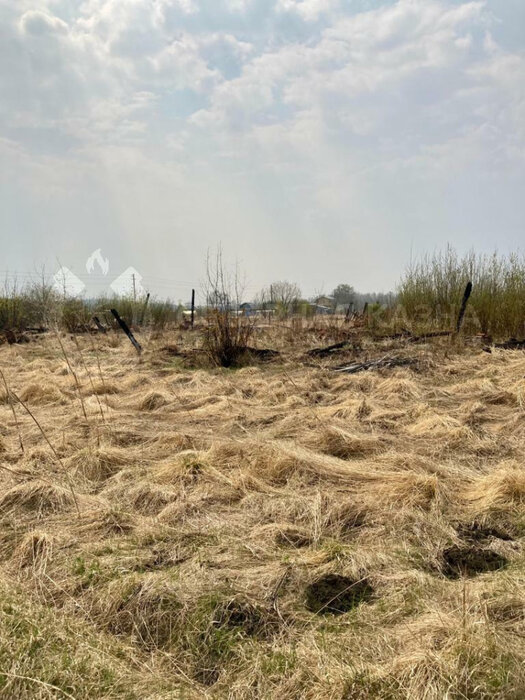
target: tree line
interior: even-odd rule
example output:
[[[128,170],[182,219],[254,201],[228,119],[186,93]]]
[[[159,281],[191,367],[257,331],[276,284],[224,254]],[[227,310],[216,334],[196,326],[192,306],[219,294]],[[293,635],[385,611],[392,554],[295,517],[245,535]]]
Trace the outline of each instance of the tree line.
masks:
[[[263,310],[277,309],[286,314],[293,313],[299,313],[307,306],[313,307],[317,306],[326,307],[331,311],[350,310],[358,312],[362,311],[366,304],[378,304],[382,306],[391,306],[395,301],[395,295],[391,293],[362,293],[355,290],[353,286],[346,283],[339,284],[328,294],[319,293],[310,298],[305,298],[298,284],[287,281],[277,281],[262,289],[253,300],[252,304],[255,308]]]

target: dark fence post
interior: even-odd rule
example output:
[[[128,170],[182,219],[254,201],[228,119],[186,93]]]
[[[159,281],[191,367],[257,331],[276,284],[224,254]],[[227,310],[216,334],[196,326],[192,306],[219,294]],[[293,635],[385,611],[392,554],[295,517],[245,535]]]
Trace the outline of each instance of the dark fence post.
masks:
[[[460,309],[457,321],[456,332],[459,333],[462,325],[466,309],[466,307],[472,291],[472,286],[473,286],[471,281],[469,281],[465,289]]]
[[[106,333],[106,329],[101,323],[98,317],[97,316],[93,316],[93,319],[99,331],[105,334]]]
[[[125,321],[121,317],[116,309],[111,309],[110,311],[117,321],[121,328],[126,334],[135,348],[138,354],[140,355],[142,351],[142,347],[135,338],[132,333]]]
[[[148,292],[146,296],[145,302],[142,310],[140,320],[138,325],[142,326],[144,321],[145,315],[150,297],[150,293]]]
[[[191,327],[193,330],[194,325],[195,305],[195,289],[192,289],[191,304]]]

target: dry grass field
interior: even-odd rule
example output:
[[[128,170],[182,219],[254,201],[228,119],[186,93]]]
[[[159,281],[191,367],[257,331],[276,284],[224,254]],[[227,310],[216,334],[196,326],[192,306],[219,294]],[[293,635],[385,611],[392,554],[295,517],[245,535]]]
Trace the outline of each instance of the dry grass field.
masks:
[[[411,347],[367,341],[326,361],[306,357],[306,350],[331,340],[296,328],[266,331],[259,344],[283,351],[280,359],[235,370],[213,369],[176,353],[198,341],[190,332],[141,339],[145,349],[140,361],[125,336],[61,337],[67,361],[53,333],[26,345],[0,346],[0,365],[13,399],[2,387],[0,399],[0,698],[228,698],[329,699],[392,698],[523,698],[525,694],[525,464],[525,353],[455,346],[449,339]],[[408,353],[419,361],[414,367],[345,374],[334,372],[332,366],[350,359],[380,357],[390,352]]]

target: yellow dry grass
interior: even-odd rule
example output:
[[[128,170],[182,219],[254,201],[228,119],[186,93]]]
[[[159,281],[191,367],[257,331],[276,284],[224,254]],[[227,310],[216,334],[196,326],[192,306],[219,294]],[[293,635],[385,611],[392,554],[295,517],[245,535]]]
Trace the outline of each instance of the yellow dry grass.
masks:
[[[25,346],[0,346],[1,364],[11,391],[22,399],[34,417],[14,401],[24,452],[7,396],[0,400],[0,698],[261,698],[349,700],[355,698],[517,698],[525,696],[525,572],[522,546],[525,533],[524,397],[525,355],[520,351],[488,353],[441,344],[409,348],[422,360],[421,366],[344,376],[329,370],[338,358],[312,365],[304,359],[315,338],[269,330],[265,341],[283,351],[281,361],[235,370],[189,369],[161,348],[196,343],[192,335],[143,340],[147,349],[139,361],[131,347],[115,338],[77,339],[90,374],[79,360],[76,343],[62,339],[79,381],[84,405],[55,338],[47,337]],[[371,344],[365,352],[382,356]]]

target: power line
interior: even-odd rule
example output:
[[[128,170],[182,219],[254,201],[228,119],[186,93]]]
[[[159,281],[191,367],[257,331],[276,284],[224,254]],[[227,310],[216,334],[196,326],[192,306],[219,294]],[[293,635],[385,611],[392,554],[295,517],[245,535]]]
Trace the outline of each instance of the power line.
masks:
[[[141,274],[140,280],[136,278],[137,282],[149,281],[161,285],[187,286],[191,288],[202,286],[192,280],[181,280],[177,278],[163,277],[156,276],[155,274]],[[0,277],[16,279],[20,277],[37,280],[42,278],[47,279],[51,279],[60,278],[60,270],[54,273],[46,273],[43,275],[39,273],[33,273],[25,271],[11,270],[0,270]],[[82,281],[105,282],[111,283],[121,276],[120,274],[115,277],[98,273],[78,273],[71,270],[72,273]],[[244,289],[260,289],[257,285],[239,285]],[[132,274],[130,280],[136,275]]]

